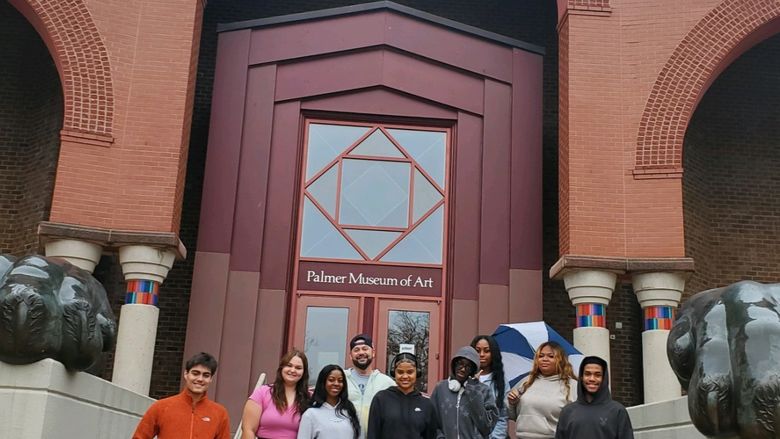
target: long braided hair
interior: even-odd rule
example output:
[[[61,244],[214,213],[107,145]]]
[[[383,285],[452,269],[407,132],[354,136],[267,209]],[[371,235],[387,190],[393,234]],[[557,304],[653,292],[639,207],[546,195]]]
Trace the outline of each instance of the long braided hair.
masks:
[[[506,384],[505,376],[501,352],[499,347],[494,337],[489,335],[476,335],[470,345],[476,349],[477,343],[481,340],[485,340],[488,344],[491,356],[491,362],[490,366],[492,374],[492,383],[496,397],[496,405],[500,411],[504,405],[504,395]]]

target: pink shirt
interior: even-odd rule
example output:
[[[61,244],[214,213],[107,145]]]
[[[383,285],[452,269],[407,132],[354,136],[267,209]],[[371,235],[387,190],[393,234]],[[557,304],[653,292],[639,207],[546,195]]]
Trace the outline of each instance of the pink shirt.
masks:
[[[278,411],[272,400],[271,393],[271,387],[267,385],[263,385],[252,393],[249,398],[259,404],[262,410],[259,427],[255,435],[260,438],[287,439],[296,439],[301,417],[294,406],[288,406],[286,410],[282,413]]]

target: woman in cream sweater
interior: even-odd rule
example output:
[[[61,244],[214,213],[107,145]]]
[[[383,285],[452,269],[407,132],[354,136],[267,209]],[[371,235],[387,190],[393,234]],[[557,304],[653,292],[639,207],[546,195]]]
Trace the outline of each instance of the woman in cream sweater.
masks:
[[[558,343],[550,341],[542,344],[537,351],[530,374],[522,380],[507,394],[508,410],[509,418],[516,421],[516,439],[550,439],[554,438],[558,420],[561,411],[564,406],[577,399],[577,387],[576,378],[564,351]]]

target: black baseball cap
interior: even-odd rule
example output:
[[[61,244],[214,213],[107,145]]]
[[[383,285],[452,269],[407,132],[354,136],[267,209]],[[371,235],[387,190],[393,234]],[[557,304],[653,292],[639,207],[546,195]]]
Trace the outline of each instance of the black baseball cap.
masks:
[[[349,344],[351,351],[355,346],[360,345],[367,345],[373,349],[373,345],[371,337],[366,334],[359,334],[352,338]]]

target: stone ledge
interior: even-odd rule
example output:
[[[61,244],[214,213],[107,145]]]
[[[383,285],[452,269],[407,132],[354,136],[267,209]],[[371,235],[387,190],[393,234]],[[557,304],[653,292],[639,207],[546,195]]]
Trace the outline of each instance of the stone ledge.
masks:
[[[92,242],[99,245],[105,249],[115,249],[127,245],[144,245],[169,249],[173,251],[178,259],[185,259],[188,252],[176,233],[168,232],[141,231],[119,230],[44,221],[38,224],[38,233],[40,244],[44,245],[48,241],[64,239],[72,239]]]
[[[675,399],[636,406],[627,408],[630,416],[636,439],[705,439],[705,436],[698,432],[691,422],[687,405],[687,397],[681,397]]]
[[[582,269],[592,269],[616,272],[620,275],[627,273],[652,272],[665,272],[674,271],[690,273],[694,271],[694,260],[690,258],[626,258],[577,255],[564,255],[550,268],[549,275],[551,279],[560,279],[567,271]]]
[[[98,377],[82,372],[70,372],[60,363],[51,359],[45,359],[28,365],[13,365],[0,362],[0,437],[20,439],[37,439],[57,437],[69,438],[84,437],[97,438],[130,437],[142,415],[154,400],[119,387]]]

